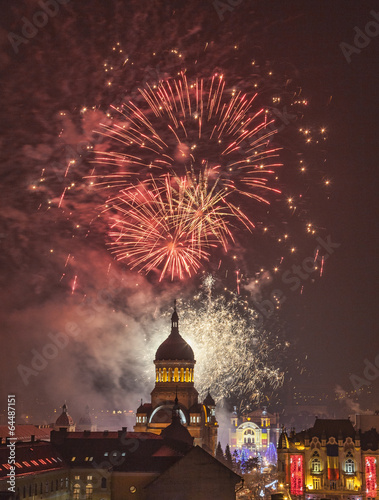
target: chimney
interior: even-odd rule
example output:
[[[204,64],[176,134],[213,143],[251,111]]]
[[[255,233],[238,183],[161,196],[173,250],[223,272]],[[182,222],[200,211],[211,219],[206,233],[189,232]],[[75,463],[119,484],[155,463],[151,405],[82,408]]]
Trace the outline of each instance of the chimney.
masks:
[[[108,436],[109,431],[108,430],[104,430],[103,432],[103,436]]]
[[[91,435],[91,431],[89,430],[84,430],[84,437],[89,437]]]
[[[127,431],[127,427],[122,427],[122,430],[119,430],[118,433],[118,438],[120,438],[124,436],[125,438]]]
[[[31,435],[31,442],[34,443],[35,441],[35,435]]]

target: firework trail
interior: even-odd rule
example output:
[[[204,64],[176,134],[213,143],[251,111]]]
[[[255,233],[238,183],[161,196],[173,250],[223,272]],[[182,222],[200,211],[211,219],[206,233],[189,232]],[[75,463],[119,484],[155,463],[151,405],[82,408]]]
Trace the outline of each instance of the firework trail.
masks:
[[[257,324],[256,313],[239,295],[228,292],[228,297],[213,293],[214,279],[208,275],[203,281],[202,289],[191,299],[178,300],[178,308],[180,319],[180,331],[182,336],[194,349],[196,361],[195,384],[202,398],[209,388],[216,401],[226,400],[233,404],[245,405],[251,403],[257,403],[262,400],[264,392],[281,387],[285,375],[278,367],[280,363],[279,358],[288,346],[275,335],[262,330]],[[155,341],[163,339],[161,334],[154,337]],[[152,345],[147,355],[153,357]]]
[[[215,192],[215,186],[209,191],[205,181],[198,185],[189,178],[175,179],[165,176],[164,187],[159,187],[153,179],[150,188],[146,182],[121,191],[117,197],[108,201],[105,211],[113,211],[111,228],[109,234],[111,238],[110,247],[117,259],[129,261],[131,269],[137,268],[147,273],[161,265],[160,281],[169,273],[172,281],[175,275],[182,279],[186,275],[190,276],[200,268],[201,262],[209,258],[208,250],[220,244],[226,249],[228,238],[233,240],[233,236],[225,217],[235,215],[250,229],[250,221],[232,204],[227,201],[227,195],[221,192]]]
[[[89,177],[100,187],[110,189],[115,195],[107,201],[106,208],[118,212],[118,221],[112,224],[110,235],[113,240],[112,247],[118,259],[127,259],[131,267],[147,273],[159,266],[161,270],[161,279],[169,269],[172,278],[197,272],[203,260],[208,260],[210,247],[220,245],[227,251],[228,241],[234,241],[231,229],[234,219],[250,230],[255,225],[240,208],[241,195],[256,201],[268,204],[267,193],[281,191],[268,185],[270,178],[281,164],[277,162],[278,148],[271,147],[271,140],[275,132],[264,108],[255,109],[256,94],[251,97],[236,91],[226,94],[224,77],[215,75],[208,81],[199,79],[190,84],[183,73],[179,79],[163,81],[154,88],[141,89],[143,104],[138,107],[132,101],[118,109],[111,125],[103,125],[103,134],[115,143],[117,150],[98,153],[96,162],[104,172]],[[180,186],[175,190],[169,186],[174,182]],[[141,183],[146,184],[147,188],[141,188]],[[180,247],[179,259],[176,251]],[[148,203],[146,195],[151,198]]]

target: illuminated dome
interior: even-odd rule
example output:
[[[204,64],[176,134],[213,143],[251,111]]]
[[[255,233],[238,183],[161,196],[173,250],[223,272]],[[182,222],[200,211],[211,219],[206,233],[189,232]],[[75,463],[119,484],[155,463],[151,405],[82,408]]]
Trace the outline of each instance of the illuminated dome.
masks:
[[[177,360],[194,361],[194,354],[192,349],[189,344],[185,341],[179,333],[178,324],[178,317],[175,306],[171,319],[172,325],[171,332],[167,339],[160,345],[156,352],[155,361],[165,360]]]

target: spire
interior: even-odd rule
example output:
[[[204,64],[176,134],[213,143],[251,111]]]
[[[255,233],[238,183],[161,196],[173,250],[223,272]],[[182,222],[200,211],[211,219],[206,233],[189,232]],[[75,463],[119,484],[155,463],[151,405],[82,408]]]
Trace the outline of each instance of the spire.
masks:
[[[171,332],[179,334],[178,323],[179,320],[176,308],[176,298],[174,301],[174,311],[171,318],[172,326]]]
[[[172,422],[174,422],[174,420],[178,420],[180,423],[180,407],[178,402],[177,391],[177,386],[176,388],[176,396],[174,401],[174,405],[172,411]]]

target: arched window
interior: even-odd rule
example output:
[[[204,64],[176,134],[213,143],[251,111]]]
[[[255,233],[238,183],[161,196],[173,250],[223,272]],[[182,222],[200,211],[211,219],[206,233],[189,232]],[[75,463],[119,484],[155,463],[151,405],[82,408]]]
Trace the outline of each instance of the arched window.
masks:
[[[180,371],[180,381],[183,382],[184,382],[184,368],[181,368]]]
[[[249,428],[244,431],[244,443],[247,444],[254,444],[255,442],[255,435],[252,429]]]
[[[88,484],[86,487],[86,500],[92,500],[93,488],[91,484]]]
[[[186,368],[185,375],[185,382],[189,382],[190,380],[190,372],[188,368]]]
[[[348,458],[345,463],[345,472],[351,474],[353,474],[355,471],[355,464],[353,459],[352,458]]]
[[[172,368],[169,368],[168,371],[168,382],[171,382],[172,380]]]
[[[311,472],[314,473],[320,473],[321,471],[321,462],[319,458],[317,457],[315,458],[313,458],[311,462]]]
[[[167,372],[166,368],[163,368],[163,382],[167,382]]]
[[[106,488],[107,486],[107,479],[103,477],[101,480],[101,488]]]
[[[179,382],[179,371],[177,367],[174,370],[174,380],[172,381],[176,382]]]
[[[79,484],[75,484],[73,490],[73,500],[80,500],[80,486]]]

